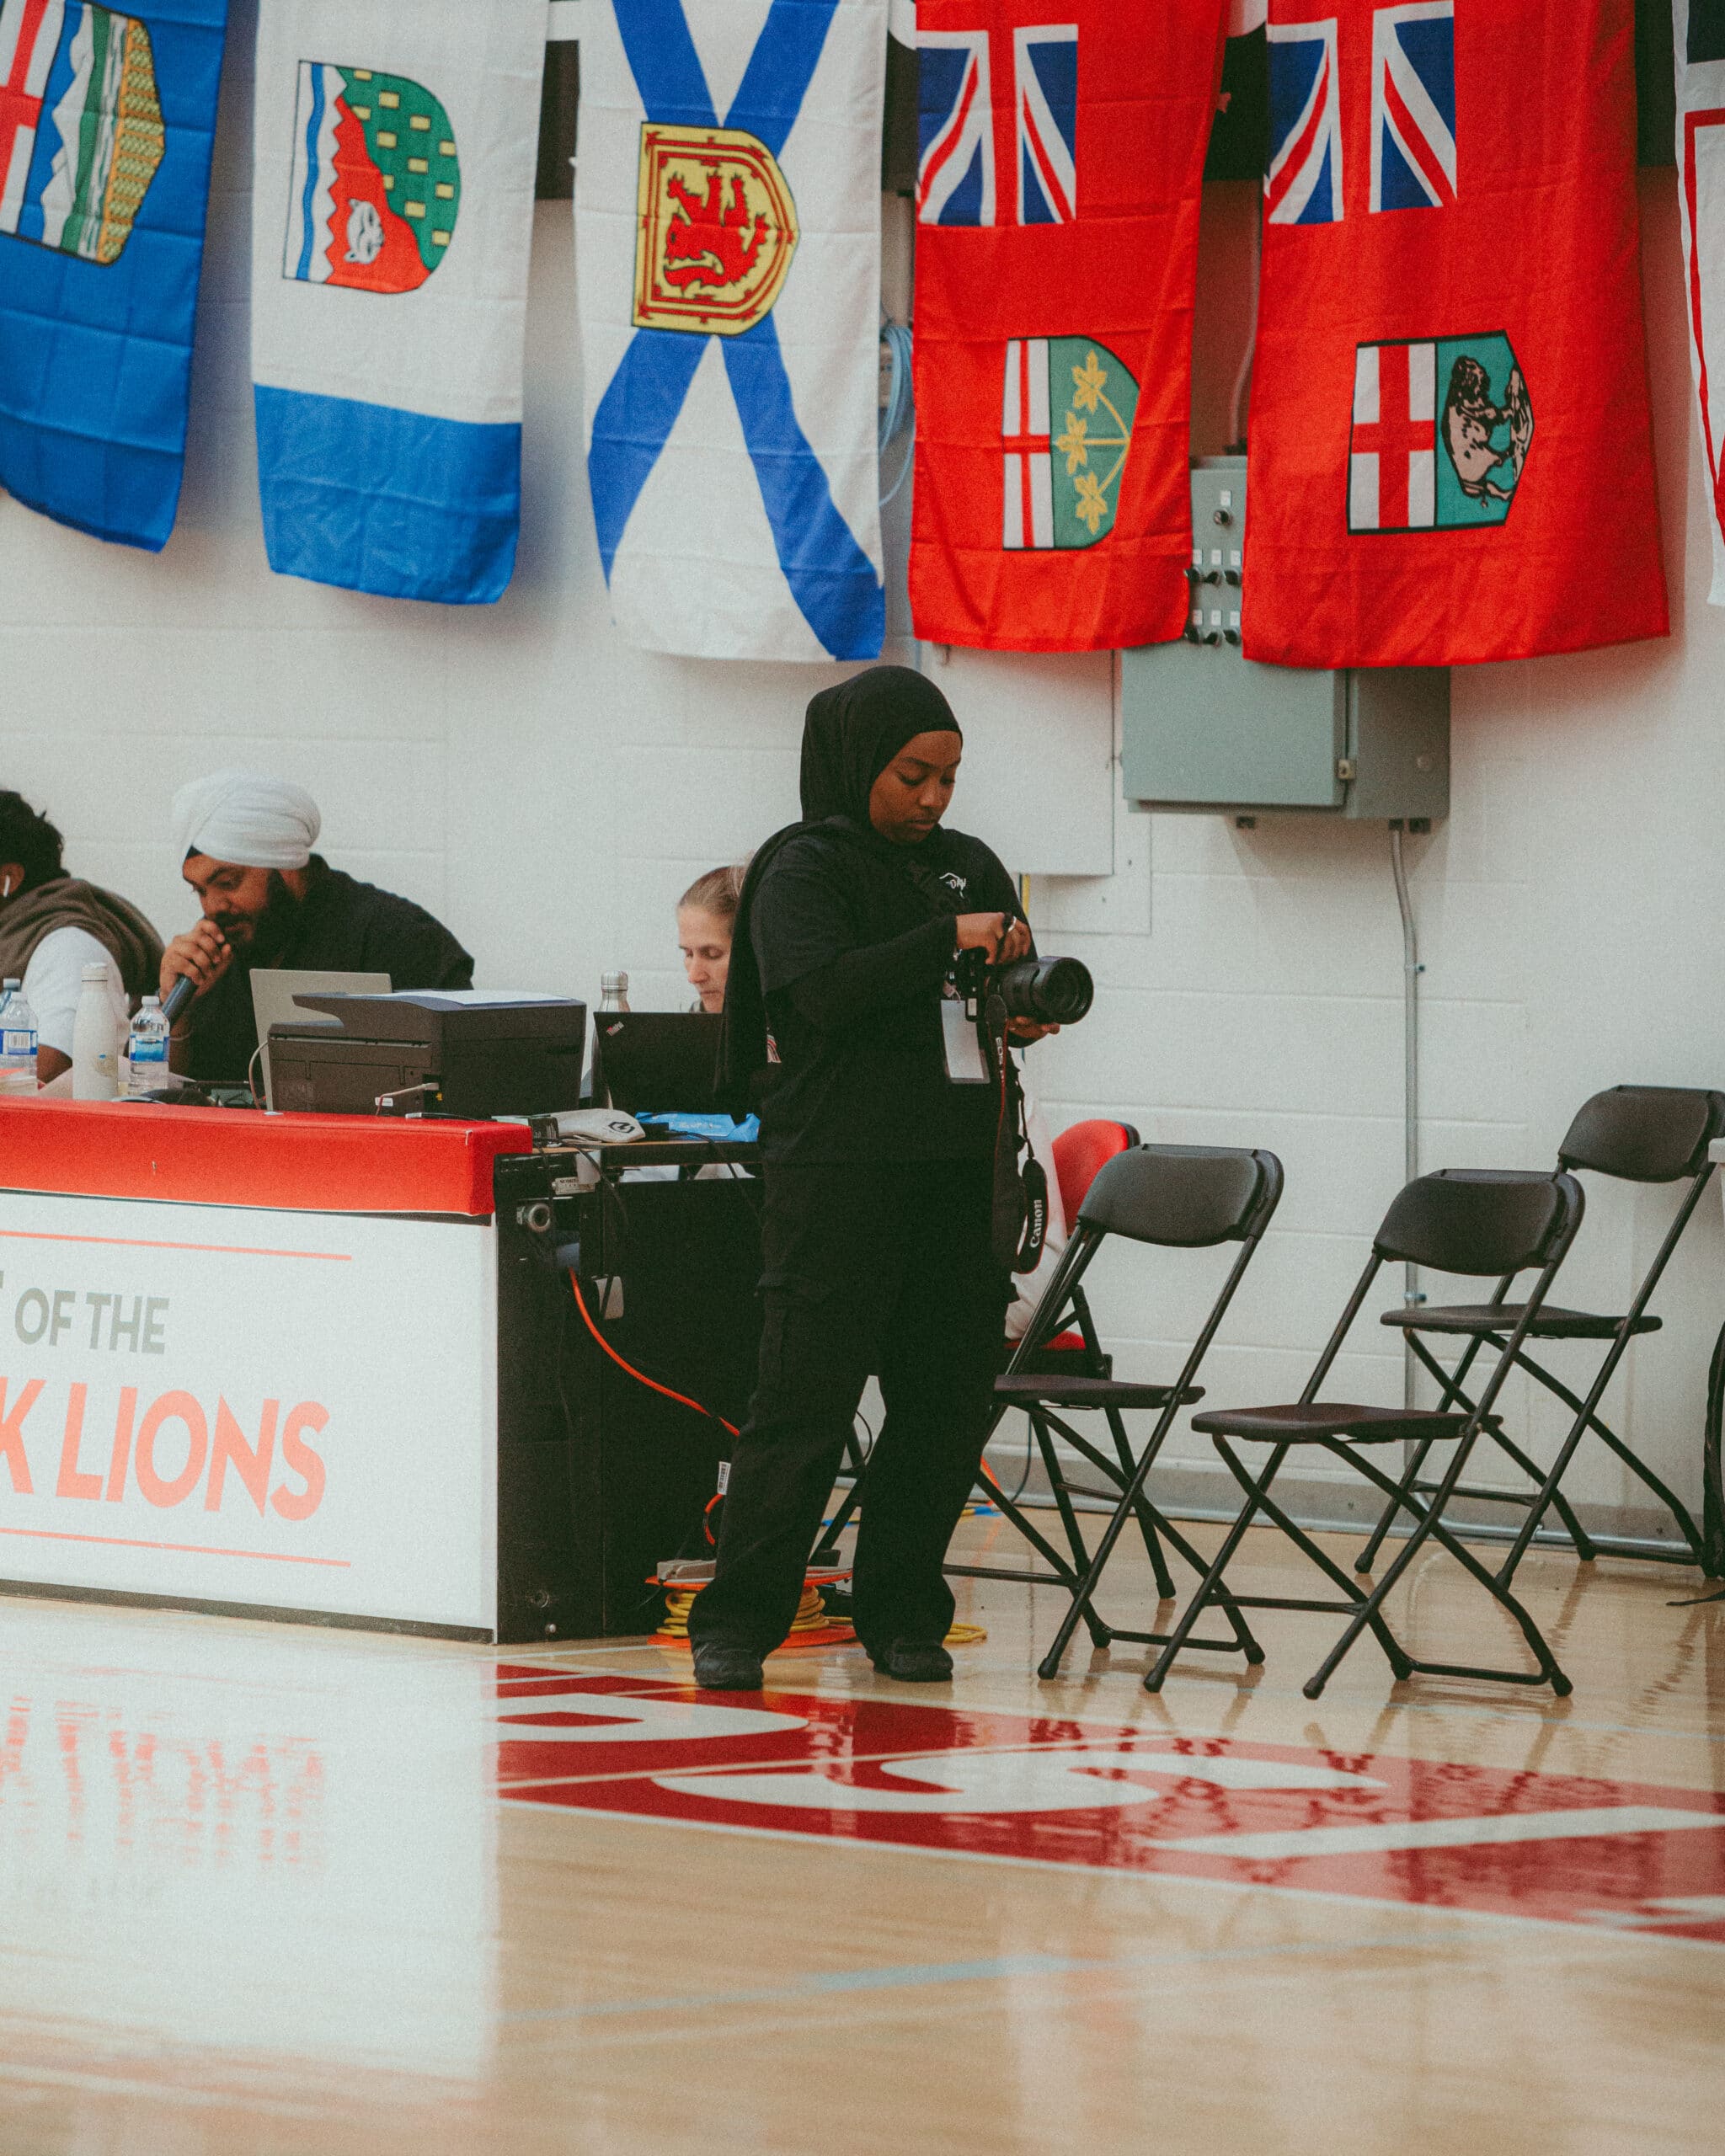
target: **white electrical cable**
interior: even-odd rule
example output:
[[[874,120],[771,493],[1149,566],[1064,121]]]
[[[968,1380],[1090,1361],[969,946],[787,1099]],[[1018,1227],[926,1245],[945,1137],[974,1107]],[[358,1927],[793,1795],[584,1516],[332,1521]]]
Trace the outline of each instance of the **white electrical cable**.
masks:
[[[898,495],[910,473],[914,457],[915,414],[911,380],[911,332],[906,325],[888,321],[882,325],[880,338],[889,354],[890,366],[887,400],[880,414],[878,433],[878,451],[884,466],[886,453],[902,433],[905,437],[902,462],[896,479],[879,498],[883,509]]]

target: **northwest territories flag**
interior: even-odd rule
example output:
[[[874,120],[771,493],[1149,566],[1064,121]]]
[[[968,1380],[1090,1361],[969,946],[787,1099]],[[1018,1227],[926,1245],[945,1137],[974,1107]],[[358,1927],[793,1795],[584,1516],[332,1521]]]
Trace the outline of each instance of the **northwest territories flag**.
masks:
[[[180,490],[192,339],[227,0],[132,0],[124,12],[76,0],[0,0],[0,484],[32,508],[98,536],[159,550],[173,528]]]
[[[1297,666],[1447,664],[1517,658],[1664,634],[1667,627],[1642,315],[1636,184],[1633,0],[1503,0],[1490,10],[1451,0],[1269,0],[1270,150],[1252,410],[1242,636],[1248,658]]]
[[[278,573],[380,595],[462,603],[495,601],[510,580],[519,524],[524,324],[546,14],[541,0],[268,0],[259,13],[254,115],[253,353],[261,503],[269,562]]]
[[[878,512],[879,169],[887,0],[585,0],[576,229],[590,478],[599,547],[617,625],[633,643],[660,651],[714,658],[863,659],[879,654],[884,619]]]
[[[1188,460],[1191,326],[1201,177],[1222,57],[1224,0],[918,0],[920,163],[915,381],[918,419],[910,583],[916,633],[933,642],[1023,650],[1081,650],[1170,640],[1185,626],[1191,544]]]
[[[1674,0],[1677,93],[1677,158],[1691,357],[1708,477],[1712,560],[1711,604],[1725,605],[1725,0]]]

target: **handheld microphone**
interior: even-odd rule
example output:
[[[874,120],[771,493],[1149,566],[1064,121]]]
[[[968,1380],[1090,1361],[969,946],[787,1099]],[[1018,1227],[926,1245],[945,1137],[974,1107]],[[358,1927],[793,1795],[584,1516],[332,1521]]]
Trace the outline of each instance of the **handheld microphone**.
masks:
[[[194,997],[196,992],[195,983],[188,977],[179,976],[162,1001],[161,1008],[163,1015],[171,1026],[177,1016]]]

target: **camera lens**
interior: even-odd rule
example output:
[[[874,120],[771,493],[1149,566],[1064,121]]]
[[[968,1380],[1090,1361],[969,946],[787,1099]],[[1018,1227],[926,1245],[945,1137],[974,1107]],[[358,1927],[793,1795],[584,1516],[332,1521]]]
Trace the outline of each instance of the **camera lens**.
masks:
[[[1093,1001],[1093,980],[1083,962],[1070,958],[1050,957],[1020,961],[1000,969],[997,985],[1009,1016],[1042,1024],[1073,1025],[1087,1015]]]

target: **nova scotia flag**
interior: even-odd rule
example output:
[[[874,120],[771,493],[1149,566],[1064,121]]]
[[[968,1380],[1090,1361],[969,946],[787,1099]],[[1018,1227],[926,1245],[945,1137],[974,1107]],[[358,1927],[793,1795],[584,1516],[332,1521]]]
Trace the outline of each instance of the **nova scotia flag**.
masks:
[[[576,180],[577,260],[590,485],[600,553],[617,627],[637,646],[696,657],[864,659],[879,654],[885,622],[878,510],[879,147],[887,0],[585,0],[582,32],[582,110]]]

